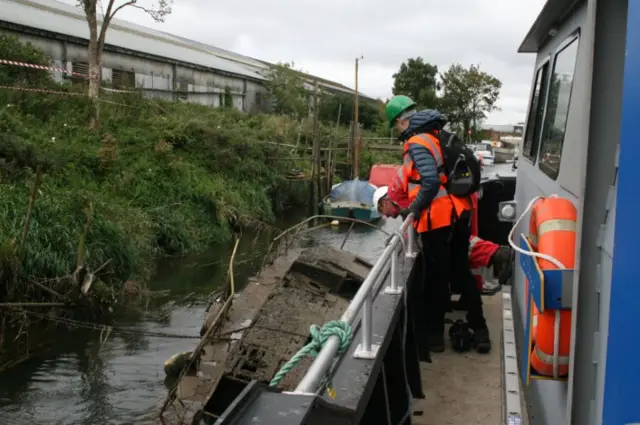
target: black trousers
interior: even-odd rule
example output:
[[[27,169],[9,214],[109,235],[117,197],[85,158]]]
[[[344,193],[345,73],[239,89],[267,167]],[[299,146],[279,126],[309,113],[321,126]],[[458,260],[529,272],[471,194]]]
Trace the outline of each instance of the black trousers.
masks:
[[[449,282],[455,282],[460,291],[461,297],[465,298],[468,307],[467,320],[471,328],[475,329],[486,328],[486,323],[483,312],[481,293],[477,286],[469,267],[468,253],[470,232],[468,217],[464,216],[456,220],[453,225],[436,229],[420,234],[423,247],[423,253],[425,272],[424,290],[425,298],[425,314],[427,322],[427,329],[429,333],[443,333],[445,314],[451,304]]]

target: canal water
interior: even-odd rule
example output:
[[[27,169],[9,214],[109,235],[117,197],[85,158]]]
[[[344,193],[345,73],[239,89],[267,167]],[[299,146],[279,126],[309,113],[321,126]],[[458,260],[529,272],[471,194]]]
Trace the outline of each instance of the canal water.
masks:
[[[145,317],[117,324],[136,331],[128,334],[113,333],[101,343],[100,332],[88,330],[59,331],[56,337],[56,344],[47,353],[0,374],[0,425],[92,425],[103,424],[116,425],[156,423],[160,406],[167,392],[164,382],[163,362],[176,353],[193,349],[199,341],[198,337],[207,304],[207,296],[223,283],[232,247],[230,243],[199,255],[186,258],[163,260],[158,266],[157,276],[149,287],[156,291],[171,291],[160,303],[149,310]],[[236,282],[240,285],[257,272],[274,233],[246,234],[241,238],[234,267]],[[365,226],[355,226],[343,248],[374,262],[384,248],[386,235],[378,230]],[[343,224],[339,231],[323,228],[300,236],[295,242],[303,245],[326,244],[340,248],[349,228]],[[391,231],[401,224],[399,220],[390,219],[377,224],[387,231]],[[278,223],[281,229],[293,223],[289,223]]]

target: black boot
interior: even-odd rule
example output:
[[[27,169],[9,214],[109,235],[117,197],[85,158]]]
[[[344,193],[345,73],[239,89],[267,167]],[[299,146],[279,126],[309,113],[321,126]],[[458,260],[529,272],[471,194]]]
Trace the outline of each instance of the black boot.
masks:
[[[505,285],[508,281],[511,275],[513,267],[513,250],[508,246],[503,246],[499,247],[492,257],[490,263],[494,267],[494,271],[498,276],[500,285]]]
[[[485,354],[490,352],[491,348],[491,342],[488,328],[485,326],[474,330],[473,341],[475,349],[478,353]]]

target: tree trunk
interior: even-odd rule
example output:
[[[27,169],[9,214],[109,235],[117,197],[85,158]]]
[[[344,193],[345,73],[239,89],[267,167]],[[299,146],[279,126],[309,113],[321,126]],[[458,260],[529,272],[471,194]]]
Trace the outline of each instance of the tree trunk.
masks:
[[[100,93],[101,75],[101,54],[100,43],[98,39],[97,19],[96,19],[94,14],[92,18],[88,18],[89,22],[90,36],[88,51],[89,76],[89,82],[88,95],[92,103],[92,112],[89,125],[90,128],[94,129],[99,126],[99,103],[98,101]]]
[[[93,129],[99,128],[100,118],[100,105],[99,100],[101,77],[101,69],[99,63],[95,63],[89,62],[89,84],[88,95],[90,99],[92,108],[89,127]]]
[[[471,143],[471,136],[469,133],[469,132],[471,125],[470,120],[466,119],[463,122],[464,139],[462,140],[466,140],[466,143]]]

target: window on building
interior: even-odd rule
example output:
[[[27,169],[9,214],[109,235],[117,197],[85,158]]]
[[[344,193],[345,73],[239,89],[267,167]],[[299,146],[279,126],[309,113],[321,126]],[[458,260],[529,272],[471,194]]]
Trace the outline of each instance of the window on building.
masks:
[[[184,100],[188,100],[189,88],[189,81],[183,78],[178,78],[176,82],[176,86],[178,97],[179,99]]]
[[[555,56],[550,84],[544,130],[540,151],[539,166],[542,171],[554,180],[558,177],[569,109],[578,49],[578,37],[575,37],[561,48]]]
[[[231,88],[227,86],[224,90],[223,101],[223,102],[222,106],[226,108],[231,108],[234,106],[233,103],[233,97],[232,93]]]
[[[73,84],[78,83],[83,83],[87,81],[89,74],[89,64],[84,62],[72,62],[72,73],[71,80]]]
[[[121,89],[131,89],[135,88],[135,74],[133,71],[117,69],[112,69],[112,84],[114,88]]]
[[[548,60],[543,66],[538,69],[536,76],[535,83],[529,108],[529,114],[526,126],[527,126],[523,144],[523,150],[522,155],[526,158],[534,162],[538,152],[539,142],[542,126],[544,114],[544,108],[547,91],[549,67]]]

